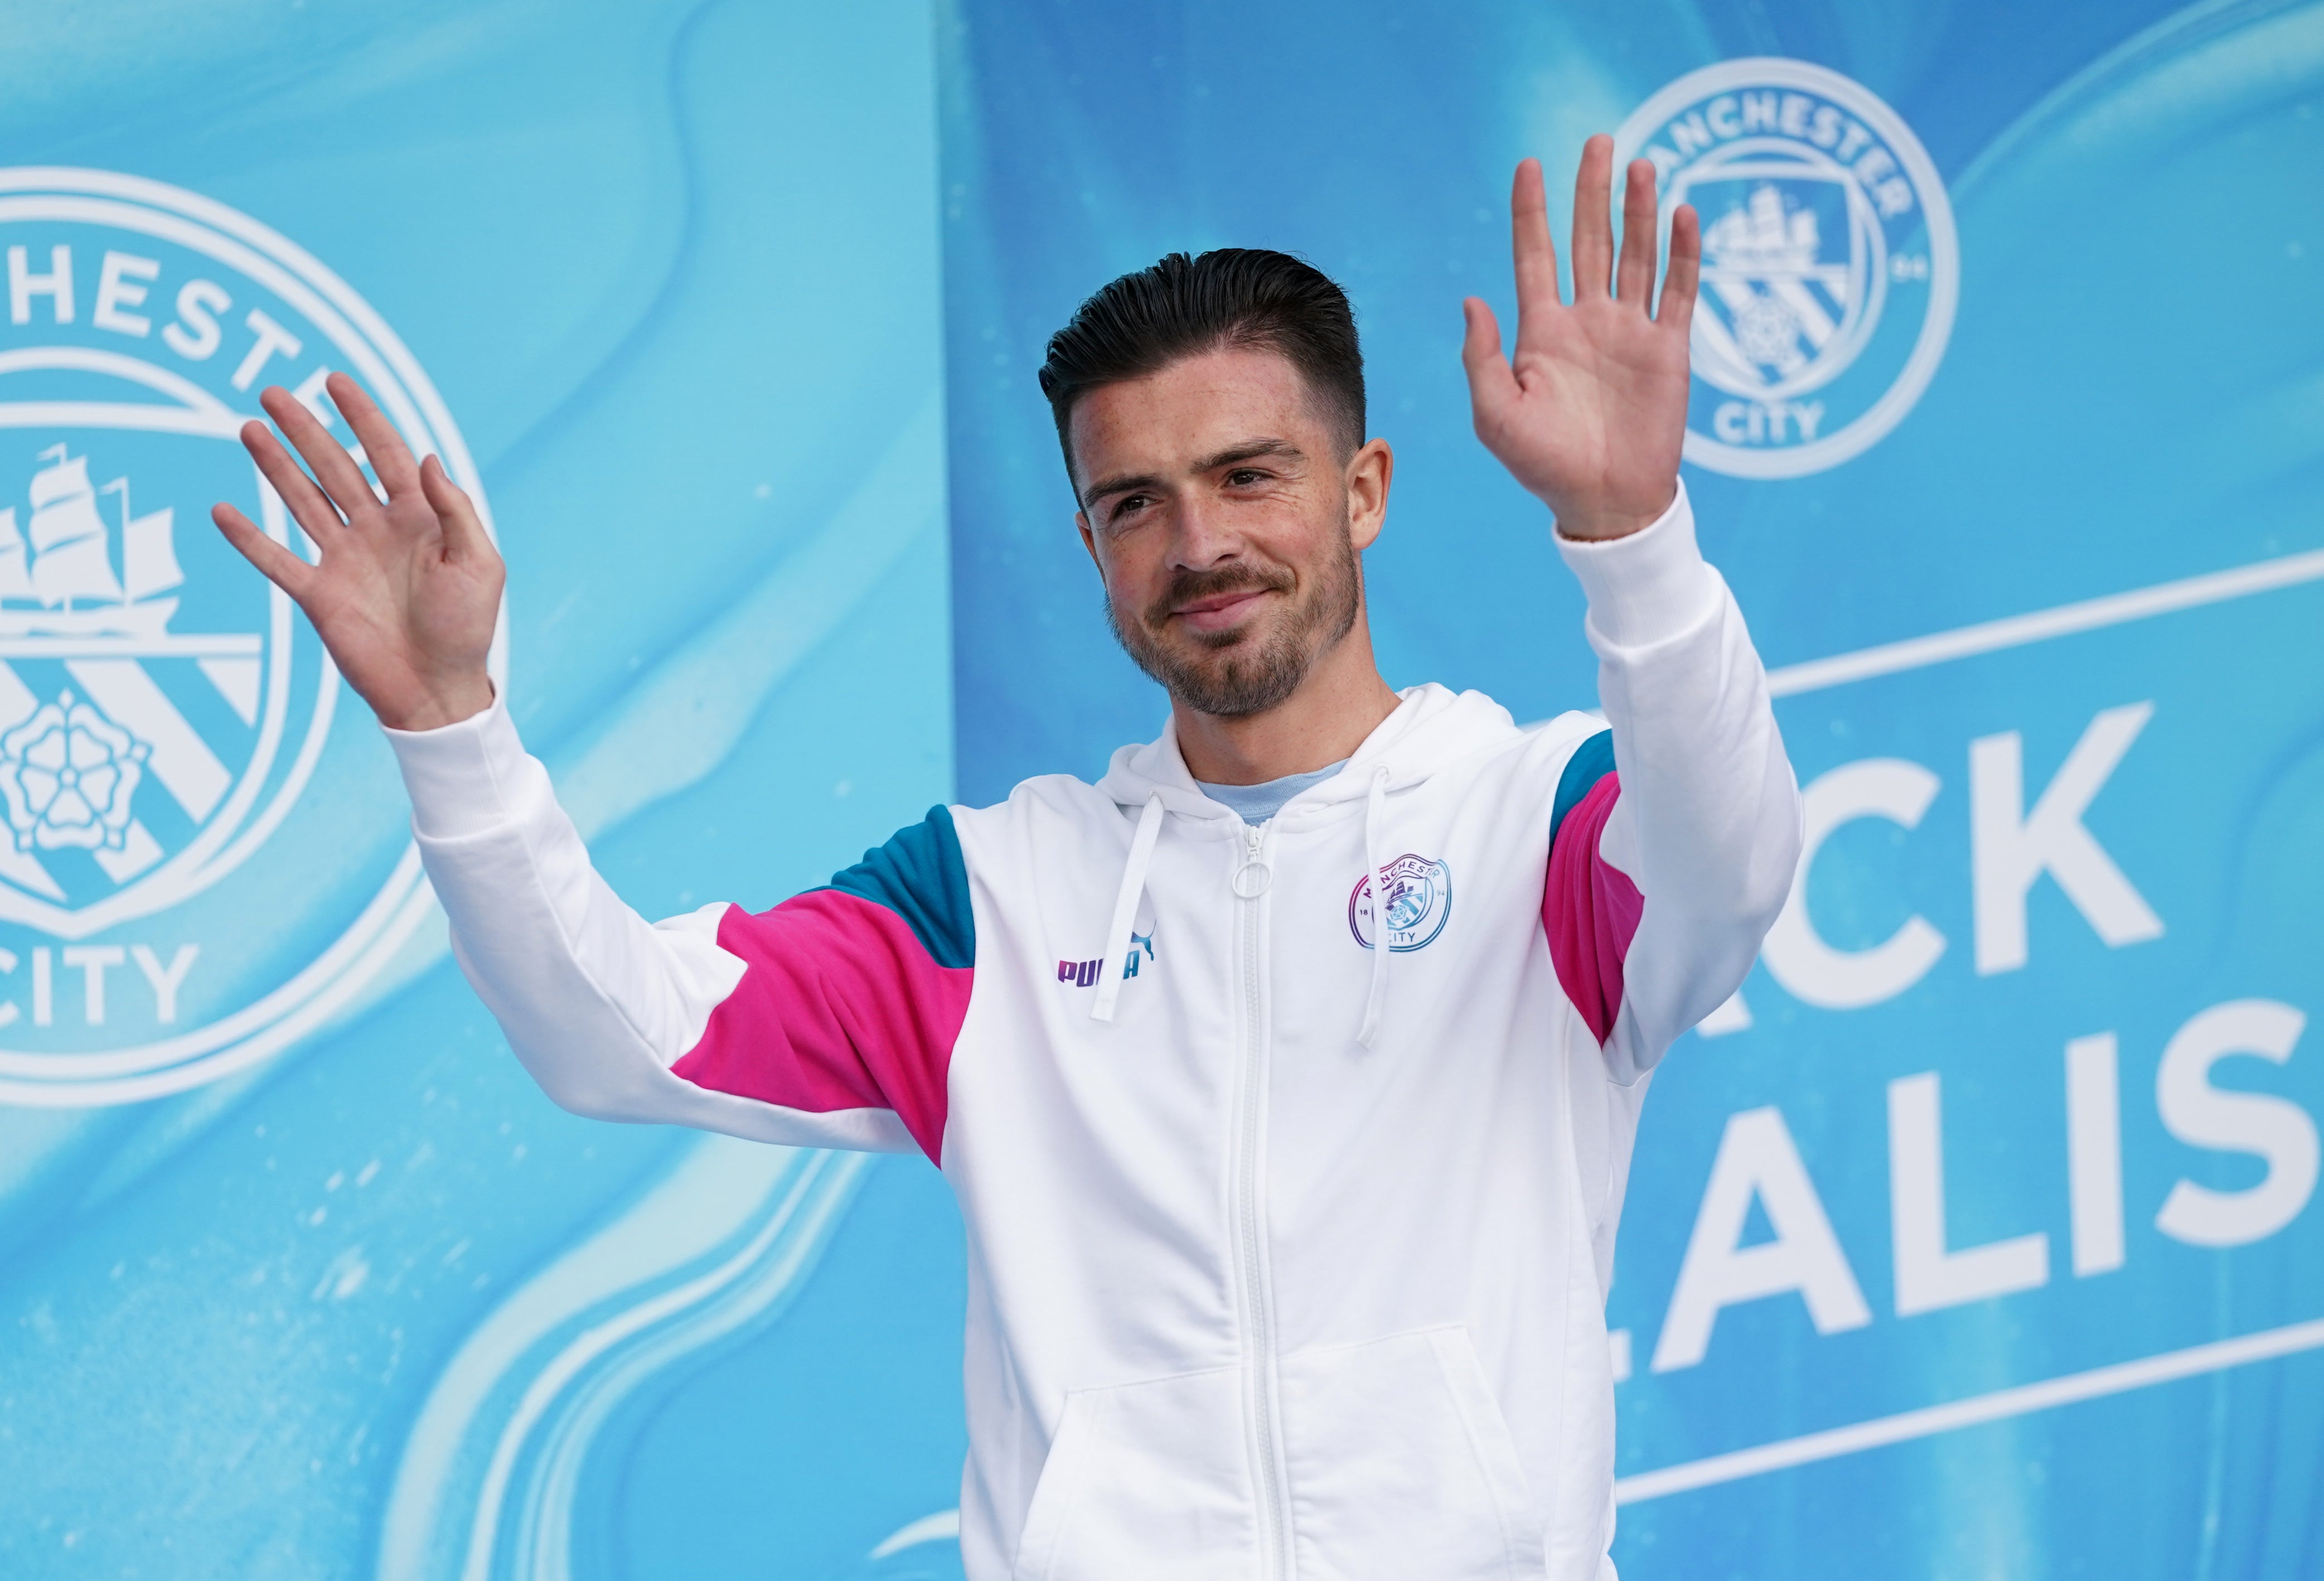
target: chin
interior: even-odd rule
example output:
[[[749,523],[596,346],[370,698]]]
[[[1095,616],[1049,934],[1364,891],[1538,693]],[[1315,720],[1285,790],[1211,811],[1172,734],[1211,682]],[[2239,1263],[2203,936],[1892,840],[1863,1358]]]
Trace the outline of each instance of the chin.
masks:
[[[1254,619],[1224,631],[1204,633],[1190,633],[1185,653],[1190,660],[1197,661],[1204,655],[1230,653],[1240,649],[1264,645],[1260,621]]]

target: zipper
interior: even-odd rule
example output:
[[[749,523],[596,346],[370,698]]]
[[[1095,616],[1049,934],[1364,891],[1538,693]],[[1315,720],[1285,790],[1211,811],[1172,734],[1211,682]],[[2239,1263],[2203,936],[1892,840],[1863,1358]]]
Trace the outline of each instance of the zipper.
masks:
[[[1245,1014],[1245,1048],[1240,1144],[1233,1208],[1252,1354],[1250,1369],[1252,1416],[1256,1432],[1263,1576],[1288,1581],[1287,1530],[1277,1461],[1273,1378],[1274,1340],[1264,1273],[1258,1187],[1265,1063],[1261,1057],[1266,1033],[1261,1000],[1260,950],[1262,912],[1273,874],[1262,857],[1267,825],[1247,829],[1244,861],[1234,875],[1232,888],[1240,906],[1240,968]]]

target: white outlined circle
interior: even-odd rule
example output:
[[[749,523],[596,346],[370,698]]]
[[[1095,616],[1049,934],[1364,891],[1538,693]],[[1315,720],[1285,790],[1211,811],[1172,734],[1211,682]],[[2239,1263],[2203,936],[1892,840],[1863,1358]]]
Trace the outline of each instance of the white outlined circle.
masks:
[[[206,261],[215,273],[279,300],[305,331],[304,365],[345,368],[370,392],[417,454],[435,453],[492,523],[475,462],[438,393],[406,347],[348,285],[300,246],[245,215],[198,194],[146,179],[82,168],[0,168],[0,223],[48,222],[98,229],[94,244],[143,236]],[[433,904],[415,846],[407,842],[381,886],[348,925],[274,986],[189,1031],[120,1048],[62,1052],[0,1047],[0,1103],[63,1107],[125,1104],[188,1090],[251,1067],[316,1028],[352,998],[396,952]],[[207,888],[255,855],[308,787],[330,733],[339,680],[326,654],[311,659],[313,698],[298,711],[289,708],[293,606],[281,592],[267,588],[266,631],[244,641],[261,670],[252,717],[258,733],[250,762],[184,846],[101,901],[73,909],[47,904],[14,887],[0,894],[0,918],[68,943],[140,916],[162,914]],[[109,351],[76,344],[35,345],[39,324],[14,329],[0,360],[0,429],[180,435],[232,445],[240,424],[258,413],[254,384],[226,398],[175,371],[150,339],[126,339]],[[79,380],[68,398],[5,399],[6,375],[26,371]],[[306,549],[274,495],[254,484],[263,525],[277,541]],[[75,275],[79,311],[58,324],[88,325],[95,310],[85,262]],[[505,684],[505,620],[489,661],[496,683]],[[161,296],[143,307],[156,323],[169,317],[170,300]],[[138,399],[89,399],[123,387]]]
[[[1695,317],[1695,377],[1713,416],[1710,433],[1690,422],[1683,451],[1687,461],[1734,476],[1774,480],[1821,472],[1861,454],[1898,425],[1927,388],[1942,359],[1958,305],[1960,250],[1950,203],[1932,162],[1901,116],[1861,84],[1825,67],[1786,58],[1757,57],[1715,62],[1666,85],[1633,111],[1615,134],[1617,165],[1643,155],[1657,163],[1665,236],[1671,209],[1708,181],[1755,181],[1774,197],[1768,211],[1706,215],[1705,292]],[[1845,255],[1832,260],[1824,237],[1785,234],[1798,215],[1787,190],[1833,189],[1844,213]],[[1890,365],[1875,365],[1866,353],[1885,313],[1906,296],[1926,291],[1910,347]],[[1726,283],[1737,302],[1708,300],[1720,289],[1710,232],[1725,220],[1745,262]],[[1877,380],[1880,391],[1827,429],[1823,402],[1809,411],[1797,403],[1818,390],[1848,396]],[[1811,293],[1791,253],[1801,254],[1820,278]]]

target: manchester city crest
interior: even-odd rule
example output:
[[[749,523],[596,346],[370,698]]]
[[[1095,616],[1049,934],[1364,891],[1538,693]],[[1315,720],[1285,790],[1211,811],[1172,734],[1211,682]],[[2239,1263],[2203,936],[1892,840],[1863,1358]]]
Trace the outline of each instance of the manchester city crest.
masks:
[[[1407,853],[1383,865],[1384,886],[1370,873],[1359,879],[1348,901],[1348,924],[1359,945],[1368,949],[1375,948],[1384,911],[1388,948],[1398,954],[1416,950],[1434,941],[1448,920],[1452,898],[1449,865],[1443,862]]]
[[[1702,224],[1702,287],[1691,329],[1694,389],[1683,454],[1693,463],[1733,476],[1776,479],[1823,470],[1863,452],[1904,419],[1934,374],[1950,331],[1958,288],[1958,251],[1949,201],[1932,164],[1904,121],[1868,89],[1835,71],[1795,60],[1766,58],[1728,60],[1692,72],[1656,93],[1627,119],[1616,136],[1618,162],[1645,156],[1655,164],[1666,234],[1671,208],[1692,203]]]
[[[268,384],[290,387],[356,448],[319,391],[331,368],[351,372],[421,453],[437,452],[472,497],[482,495],[464,446],[423,373],[371,309],[317,260],[246,216],[184,190],[107,171],[0,170],[0,244],[9,311],[0,328],[0,1102],[64,1105],[133,1101],[194,1086],[266,1057],[345,1005],[394,953],[429,905],[389,754],[291,605],[225,543],[208,519],[213,502],[233,501],[280,542],[314,554],[235,437]]]

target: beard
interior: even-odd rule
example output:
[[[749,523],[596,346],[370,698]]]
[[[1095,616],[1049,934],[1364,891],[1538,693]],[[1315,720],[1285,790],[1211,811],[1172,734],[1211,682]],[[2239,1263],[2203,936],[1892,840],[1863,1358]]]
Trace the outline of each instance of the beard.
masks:
[[[1227,718],[1265,713],[1291,697],[1314,663],[1350,633],[1361,606],[1361,572],[1352,543],[1344,527],[1302,595],[1299,578],[1289,567],[1235,564],[1205,570],[1181,569],[1164,594],[1136,618],[1127,618],[1109,596],[1105,612],[1117,641],[1136,664],[1178,701],[1199,712]],[[1289,603],[1237,628],[1213,633],[1169,633],[1172,611],[1188,602],[1246,590],[1291,595]]]

